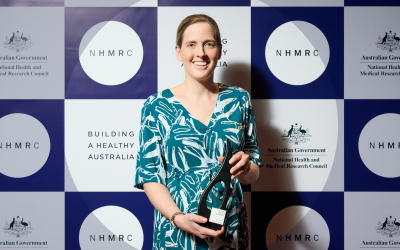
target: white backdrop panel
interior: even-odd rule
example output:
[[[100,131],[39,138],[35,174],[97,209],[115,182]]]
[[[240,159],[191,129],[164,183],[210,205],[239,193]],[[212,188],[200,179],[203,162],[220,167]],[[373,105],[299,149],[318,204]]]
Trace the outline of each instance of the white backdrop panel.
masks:
[[[140,128],[141,109],[145,100],[65,100],[65,155],[67,164],[66,169],[69,173],[73,183],[66,182],[66,191],[115,191],[140,191],[133,187],[133,181],[135,177],[135,169],[137,148]]]
[[[400,193],[392,192],[347,192],[344,194],[345,202],[345,234],[349,237],[345,237],[345,249],[359,249],[368,247],[372,249],[398,248],[400,232],[399,226],[400,214],[399,210],[400,202]]]
[[[399,41],[400,33],[400,7],[345,7],[345,23],[344,30],[345,34],[344,38],[345,42],[344,60],[344,94],[346,99],[396,99],[400,98],[400,45]]]
[[[260,148],[260,153],[263,159],[264,166],[261,170],[260,175],[260,181],[255,182],[252,186],[252,191],[322,191],[330,175],[335,156],[338,137],[338,113],[336,100],[253,100],[257,127],[258,140]]]

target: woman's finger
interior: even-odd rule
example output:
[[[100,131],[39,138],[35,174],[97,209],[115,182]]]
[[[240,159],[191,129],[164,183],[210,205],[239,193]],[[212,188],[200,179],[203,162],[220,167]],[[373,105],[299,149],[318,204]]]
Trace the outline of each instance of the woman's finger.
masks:
[[[223,229],[216,231],[218,230],[213,230],[205,227],[201,227],[200,231],[198,232],[202,235],[209,237],[216,237],[222,234],[223,233]]]
[[[197,223],[205,223],[207,222],[207,218],[197,215],[193,214],[191,214],[190,219],[191,220]]]
[[[229,164],[233,165],[237,160],[241,158],[241,153],[242,153],[244,152],[240,151],[238,152],[234,155],[233,155],[229,161]]]
[[[245,173],[247,171],[244,170],[242,170],[240,171],[234,175],[231,175],[231,178],[232,180],[237,177]]]
[[[243,154],[239,162],[237,162],[237,166],[238,165],[242,167],[244,167],[248,164],[249,160],[249,155],[245,154]]]
[[[238,163],[232,167],[230,171],[231,174],[233,175],[237,174],[237,172],[241,170],[244,166],[242,165],[239,164],[241,163]]]
[[[244,153],[240,159],[231,170],[231,173],[233,173],[240,170],[249,164],[249,157],[250,159],[249,155],[245,154]]]
[[[250,157],[250,156],[244,153],[241,158],[241,159],[239,163],[242,163],[244,167],[245,166],[248,164]]]

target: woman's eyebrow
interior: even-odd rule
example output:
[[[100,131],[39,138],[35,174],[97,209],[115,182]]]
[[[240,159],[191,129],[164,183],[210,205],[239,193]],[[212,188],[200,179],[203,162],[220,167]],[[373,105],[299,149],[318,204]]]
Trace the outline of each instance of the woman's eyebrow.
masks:
[[[184,44],[195,43],[196,43],[196,41],[189,41]]]
[[[202,42],[205,43],[212,42],[216,43],[216,41],[214,40],[206,40]],[[198,43],[195,41],[188,41],[184,44],[194,43]]]
[[[208,40],[204,41],[205,43],[210,42],[217,42],[214,40]]]

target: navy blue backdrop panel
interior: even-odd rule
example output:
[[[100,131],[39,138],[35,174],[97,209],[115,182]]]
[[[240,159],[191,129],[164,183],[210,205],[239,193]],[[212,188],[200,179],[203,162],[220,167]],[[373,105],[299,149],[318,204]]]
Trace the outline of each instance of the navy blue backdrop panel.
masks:
[[[344,0],[345,6],[399,6],[399,1],[397,0]]]
[[[344,60],[343,53],[344,47],[343,38],[344,32],[343,28],[344,22],[344,10],[340,7],[331,7],[327,8],[307,7],[298,8],[292,7],[276,7],[272,8],[251,8],[251,19],[251,88],[252,98],[261,99],[342,99],[344,96],[344,72],[343,74]],[[312,24],[320,29],[325,36],[329,44],[330,54],[329,62],[323,74],[316,80],[308,84],[300,86],[289,85],[276,78],[269,69],[265,57],[265,48],[269,37],[273,31],[281,25],[291,21],[304,21]]]
[[[66,192],[65,199],[65,249],[74,250],[80,250],[79,235],[82,224],[88,215],[97,209],[106,206],[117,206],[126,209],[136,216],[140,223],[143,230],[144,240],[142,249],[152,249],[153,231],[153,222],[154,208],[144,192],[138,193],[126,192],[122,193],[108,192]]]
[[[0,2],[0,6],[64,6],[64,0],[3,0],[1,1]]]
[[[65,97],[68,99],[145,99],[149,96],[157,91],[157,8],[148,7],[134,8],[123,8],[111,7],[103,8],[99,7],[81,8],[65,7]],[[79,60],[79,48],[82,38],[89,29],[95,25],[105,21],[118,21],[131,27],[137,33],[141,40],[143,46],[144,54],[142,64],[139,70],[131,79],[124,83],[116,86],[109,86],[100,84],[91,79],[84,71]],[[105,42],[103,50],[107,51],[107,45]]]
[[[333,250],[344,249],[344,236],[343,232],[344,226],[344,192],[251,192],[252,214],[251,239],[252,249],[260,249],[267,250],[266,243],[266,234],[267,228],[272,218],[283,209],[293,206],[304,206],[315,210],[325,221],[328,227],[330,236],[330,241],[328,250]],[[305,234],[307,234],[307,228],[304,228],[302,239],[306,243]],[[291,240],[295,241],[293,234]],[[282,240],[286,240],[284,237]]]
[[[18,113],[29,115],[38,120],[46,129],[50,139],[50,152],[46,162],[37,172],[29,176],[22,178],[13,178],[0,173],[0,191],[64,191],[64,100],[0,100],[0,119],[7,115]],[[7,143],[0,138],[3,144]],[[4,145],[3,150],[7,150]],[[22,141],[23,145],[26,142]]]
[[[189,1],[185,0],[158,0],[158,6],[250,6],[250,0],[217,0],[219,1],[211,0],[193,0]]]
[[[400,177],[394,178],[386,178],[378,175],[369,170],[361,159],[359,151],[359,140],[361,132],[367,123],[372,119],[380,115],[389,113],[400,114],[400,100],[345,100],[345,176],[345,191],[400,191]],[[400,143],[396,141],[394,150],[399,150],[397,144]],[[386,164],[385,159],[382,159],[382,168]],[[397,162],[391,162],[388,164],[400,164]],[[386,148],[388,142],[384,141],[385,146]],[[379,151],[378,144],[377,146],[376,146]],[[377,144],[382,141],[378,141]]]

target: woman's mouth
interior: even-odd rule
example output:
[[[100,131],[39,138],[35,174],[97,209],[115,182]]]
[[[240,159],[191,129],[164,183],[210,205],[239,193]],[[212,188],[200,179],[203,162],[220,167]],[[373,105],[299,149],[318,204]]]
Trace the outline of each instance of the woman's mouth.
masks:
[[[206,62],[202,61],[202,62],[197,61],[195,62],[194,63],[194,64],[200,66],[204,66],[208,64],[208,62]]]
[[[197,67],[195,68],[202,69],[203,69],[207,67],[208,63],[209,62],[193,62],[193,64]]]

